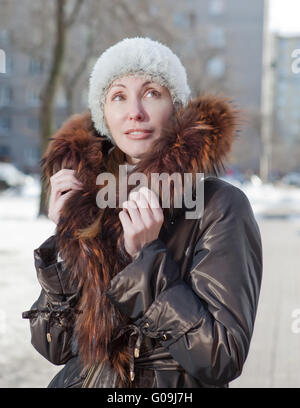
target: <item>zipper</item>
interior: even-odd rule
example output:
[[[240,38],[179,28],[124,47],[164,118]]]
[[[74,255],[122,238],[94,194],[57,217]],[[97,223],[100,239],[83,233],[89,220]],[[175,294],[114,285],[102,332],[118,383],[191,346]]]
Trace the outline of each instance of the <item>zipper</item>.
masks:
[[[94,373],[96,369],[96,364],[93,364],[88,371],[88,373],[83,383],[81,388],[87,388],[88,386],[89,381]]]

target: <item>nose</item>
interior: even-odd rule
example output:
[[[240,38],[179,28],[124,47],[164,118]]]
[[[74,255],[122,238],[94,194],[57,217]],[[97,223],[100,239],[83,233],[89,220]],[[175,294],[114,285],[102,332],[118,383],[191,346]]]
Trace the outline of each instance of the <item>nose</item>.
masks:
[[[134,113],[131,113],[130,115],[130,119],[133,120],[139,121],[143,120],[144,116],[142,113],[143,112],[138,112]]]
[[[145,117],[145,113],[141,104],[139,101],[136,101],[131,104],[129,112],[129,116],[130,120],[142,121]]]

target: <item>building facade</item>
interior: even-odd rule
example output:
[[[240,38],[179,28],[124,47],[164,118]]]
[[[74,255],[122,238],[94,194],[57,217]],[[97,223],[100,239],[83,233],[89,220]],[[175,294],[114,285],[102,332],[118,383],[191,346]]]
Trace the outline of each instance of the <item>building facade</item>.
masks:
[[[190,84],[194,97],[201,92],[223,93],[236,103],[244,112],[242,129],[234,145],[230,161],[242,171],[250,170],[258,172],[260,152],[260,125],[262,49],[264,0],[253,0],[249,2],[242,2],[238,0],[188,0],[175,2],[171,0],[162,1],[154,0],[149,5],[149,18],[161,18],[161,24],[168,20],[169,26],[173,25],[174,39],[177,32],[181,34],[175,43],[169,45],[178,53],[187,69]],[[14,40],[14,33],[6,16],[3,12],[0,16],[0,48],[6,52],[6,74],[0,74],[0,160],[9,160],[16,164],[18,168],[26,172],[38,172],[40,156],[39,127],[39,111],[40,101],[39,96],[49,68],[47,60],[41,61],[22,49],[19,43]],[[88,72],[85,72],[82,80],[76,87],[74,106],[77,112],[87,109]],[[59,89],[55,104],[55,116],[57,127],[68,116],[67,103],[63,90]],[[20,2],[17,10],[11,10],[9,14],[14,20],[26,19]],[[17,25],[15,20],[13,27]]]
[[[274,71],[273,92],[274,96],[273,111],[272,147],[271,162],[272,170],[281,174],[293,171],[300,171],[300,73],[300,36],[276,34],[274,34],[273,43],[273,65]]]
[[[192,88],[196,93],[203,92],[223,93],[236,103],[242,109],[242,126],[230,157],[230,162],[236,166],[242,171],[250,170],[254,172],[259,172],[261,149],[261,103],[262,81],[263,36],[264,14],[264,0],[254,0],[250,2],[244,2],[236,0],[188,0],[178,4],[178,8],[173,12],[175,24],[186,29],[188,36],[178,50],[187,60],[189,51],[192,55],[198,51],[198,60],[186,65],[189,75],[192,80]]]

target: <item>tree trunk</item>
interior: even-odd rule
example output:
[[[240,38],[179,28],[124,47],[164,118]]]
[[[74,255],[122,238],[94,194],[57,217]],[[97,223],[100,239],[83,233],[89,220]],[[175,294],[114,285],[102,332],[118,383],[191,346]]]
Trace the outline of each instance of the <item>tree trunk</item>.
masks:
[[[74,113],[74,100],[73,91],[73,87],[69,87],[65,89],[66,98],[67,102],[67,115],[68,117]]]
[[[49,139],[53,132],[53,108],[58,82],[60,78],[65,48],[65,43],[66,31],[64,23],[64,14],[65,0],[56,0],[56,36],[53,51],[53,57],[49,77],[41,93],[40,121],[41,137],[41,155],[43,155],[47,147]],[[44,183],[42,183],[41,195],[40,200],[39,215],[47,215],[46,193]]]

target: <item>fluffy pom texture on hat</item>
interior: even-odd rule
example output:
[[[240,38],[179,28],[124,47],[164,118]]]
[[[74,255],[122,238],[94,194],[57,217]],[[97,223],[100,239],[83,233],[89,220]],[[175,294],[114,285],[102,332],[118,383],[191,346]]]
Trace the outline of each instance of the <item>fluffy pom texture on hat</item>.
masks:
[[[166,46],[157,41],[148,38],[136,37],[134,38],[126,38],[112,46],[102,53],[96,62],[90,76],[88,103],[94,125],[97,130],[101,135],[106,136],[114,143],[112,136],[105,123],[104,116],[104,103],[107,89],[114,80],[123,76],[133,74],[146,75],[163,86],[166,86],[169,90],[174,104],[178,102],[184,106],[186,105],[191,93],[187,80],[186,71],[179,58]]]

